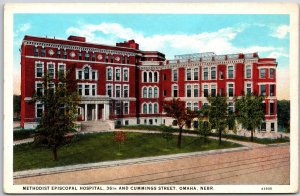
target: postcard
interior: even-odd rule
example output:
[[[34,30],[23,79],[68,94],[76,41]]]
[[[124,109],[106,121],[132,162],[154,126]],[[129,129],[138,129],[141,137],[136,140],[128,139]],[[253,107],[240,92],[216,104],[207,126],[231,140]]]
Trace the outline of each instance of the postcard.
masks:
[[[287,3],[68,3],[57,4],[53,3],[7,3],[4,8],[4,156],[4,193],[11,193],[168,193],[298,193],[299,175],[298,127],[299,57],[299,8],[297,4]]]

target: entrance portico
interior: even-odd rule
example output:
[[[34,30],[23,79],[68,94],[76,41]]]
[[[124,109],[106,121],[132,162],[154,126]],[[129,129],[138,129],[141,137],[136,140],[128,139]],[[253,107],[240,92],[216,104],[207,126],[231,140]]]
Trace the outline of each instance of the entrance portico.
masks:
[[[81,116],[81,120],[86,121],[96,121],[101,119],[102,120],[108,120],[109,118],[109,97],[103,96],[91,97],[87,97],[83,96],[81,99],[81,101],[78,106],[78,116]]]

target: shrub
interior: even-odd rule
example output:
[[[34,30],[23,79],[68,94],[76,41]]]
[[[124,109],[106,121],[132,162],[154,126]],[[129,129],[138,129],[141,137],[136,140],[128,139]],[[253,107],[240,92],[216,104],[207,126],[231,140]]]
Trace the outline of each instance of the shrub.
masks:
[[[13,138],[14,142],[16,140],[20,140],[29,138],[34,136],[35,132],[36,133],[34,129],[30,129],[26,130],[22,129],[22,130],[13,131]]]

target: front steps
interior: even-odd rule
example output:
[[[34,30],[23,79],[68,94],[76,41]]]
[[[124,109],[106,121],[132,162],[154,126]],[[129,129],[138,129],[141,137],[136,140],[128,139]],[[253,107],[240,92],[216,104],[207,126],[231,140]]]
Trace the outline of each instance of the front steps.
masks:
[[[83,132],[90,132],[107,131],[114,130],[114,121],[108,120],[100,120],[96,121],[80,121],[81,127],[80,131]]]

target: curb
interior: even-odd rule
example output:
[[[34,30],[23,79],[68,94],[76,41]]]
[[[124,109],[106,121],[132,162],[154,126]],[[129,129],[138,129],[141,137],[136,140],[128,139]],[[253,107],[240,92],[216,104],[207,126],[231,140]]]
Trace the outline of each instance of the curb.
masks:
[[[134,164],[138,164],[150,162],[154,162],[170,160],[197,156],[204,156],[216,154],[222,154],[228,152],[233,152],[238,151],[249,150],[252,148],[246,147],[238,147],[236,148],[222,149],[205,151],[199,152],[186,153],[167,155],[156,156],[130,159],[114,161],[108,161],[95,163],[81,164],[74,165],[68,166],[64,166],[51,168],[47,168],[39,169],[14,172],[13,177],[15,179],[29,177],[44,175],[71,172],[90,169],[94,169],[110,167],[128,165]]]

